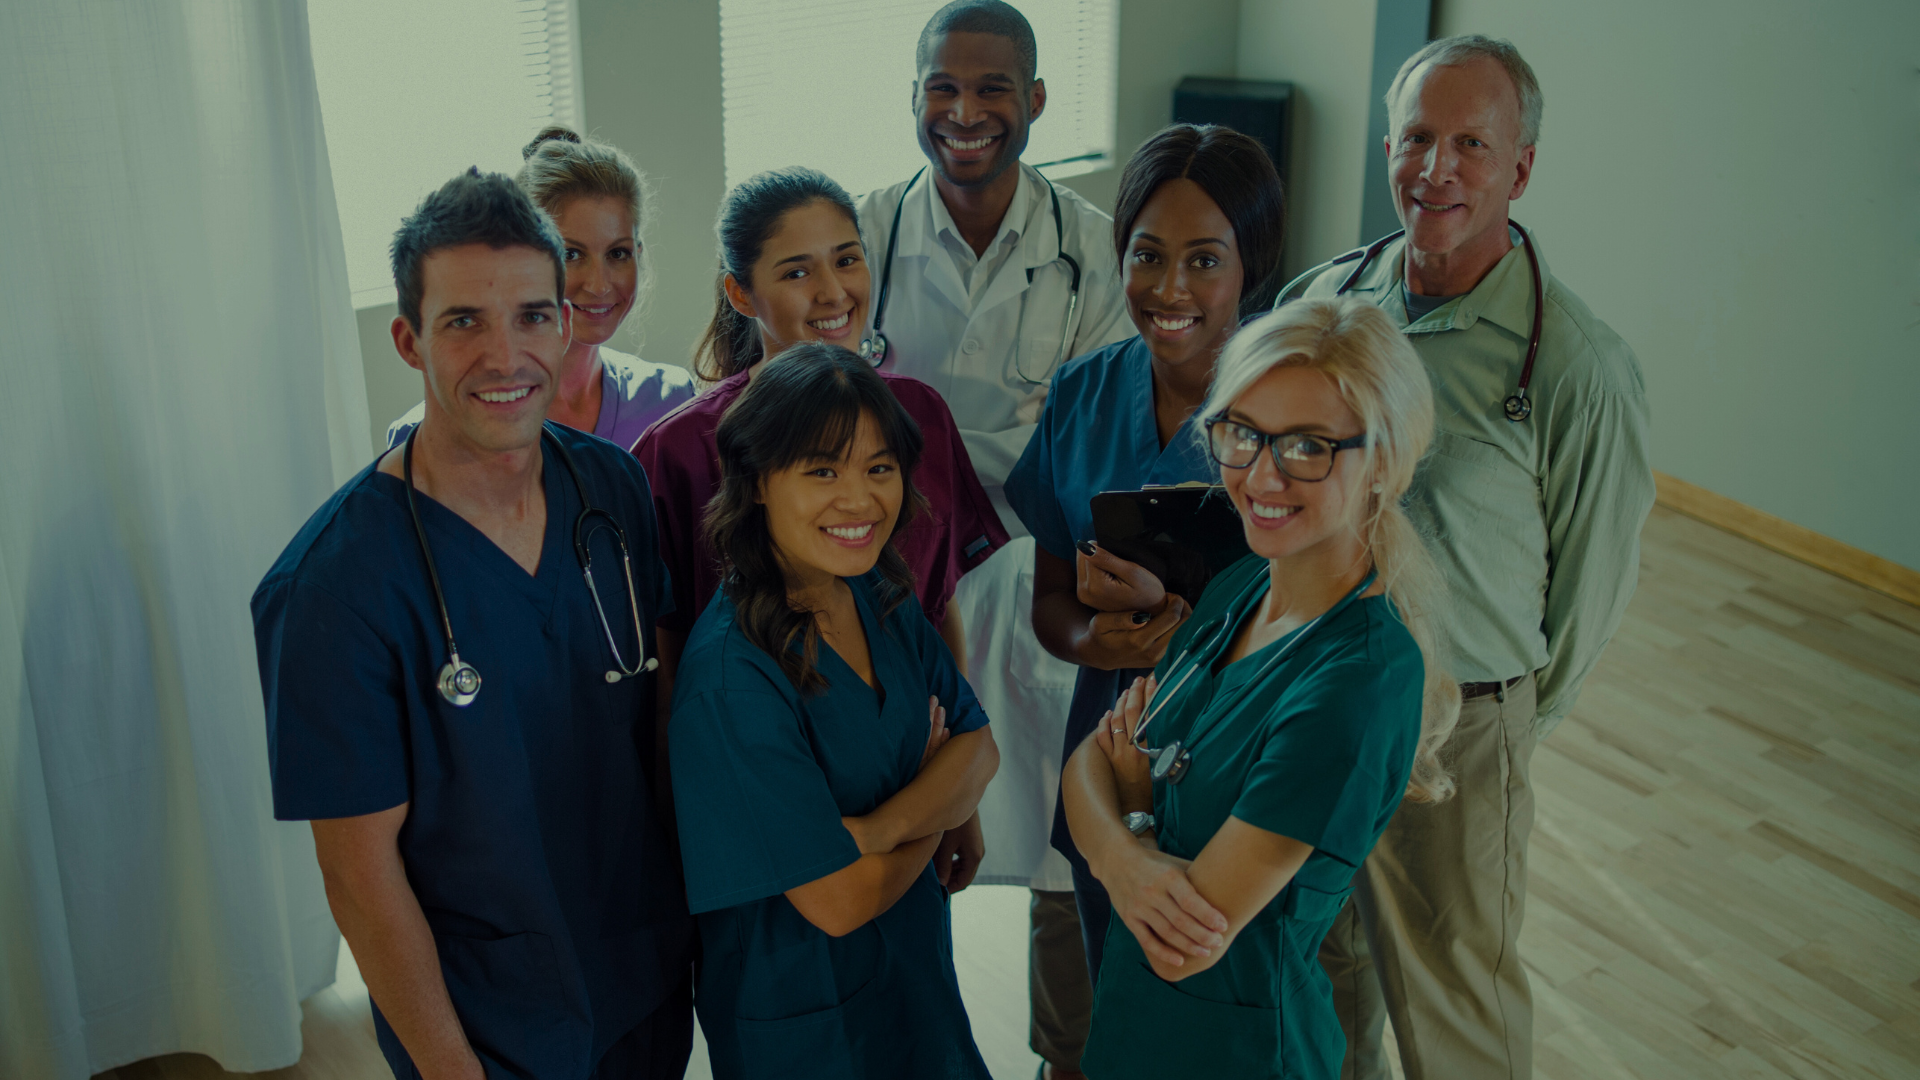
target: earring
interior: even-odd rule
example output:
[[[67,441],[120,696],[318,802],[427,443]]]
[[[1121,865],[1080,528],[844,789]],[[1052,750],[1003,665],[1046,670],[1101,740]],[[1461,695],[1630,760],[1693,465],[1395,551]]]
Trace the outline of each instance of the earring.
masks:
[[[1376,495],[1384,492],[1384,484],[1376,482],[1372,485],[1371,490]]]

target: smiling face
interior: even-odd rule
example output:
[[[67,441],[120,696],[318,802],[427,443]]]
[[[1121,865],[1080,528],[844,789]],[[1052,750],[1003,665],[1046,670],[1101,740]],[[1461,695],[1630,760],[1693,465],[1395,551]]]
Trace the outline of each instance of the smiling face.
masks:
[[[1328,555],[1345,565],[1358,558],[1363,546],[1355,527],[1370,483],[1360,451],[1343,451],[1335,454],[1332,470],[1322,482],[1303,482],[1289,477],[1277,467],[1270,452],[1263,448],[1248,468],[1221,468],[1223,482],[1242,519],[1248,546],[1262,558],[1275,559],[1317,554]],[[1333,379],[1325,373],[1303,366],[1276,366],[1234,400],[1226,412],[1229,420],[1264,433],[1310,433],[1338,441],[1363,433],[1363,422],[1341,395]]]
[[[763,358],[771,358],[793,344],[819,340],[853,351],[865,326],[870,277],[857,226],[839,206],[821,199],[790,210],[780,219],[752,270],[748,289],[730,275],[723,279],[728,298],[735,310],[758,321],[762,332]]]
[[[499,453],[535,445],[556,386],[554,373],[569,344],[568,319],[555,292],[554,264],[546,253],[524,245],[495,249],[481,243],[434,249],[422,262],[421,330],[415,331],[403,316],[391,325],[396,347],[407,363],[426,374],[425,422],[476,452]]]
[[[573,307],[573,336],[575,343],[598,346],[612,338],[631,309],[638,291],[640,250],[632,214],[625,200],[603,196],[581,196],[563,202],[551,213],[564,244],[567,299]]]
[[[1045,104],[1045,82],[1036,79],[1026,87],[1018,48],[1011,39],[994,34],[955,31],[933,40],[928,63],[915,84],[914,106],[921,148],[940,177],[955,187],[970,188],[990,185],[1018,160],[1026,147],[1030,123],[1041,115]]]
[[[1535,148],[1518,146],[1522,129],[1520,101],[1511,79],[1494,59],[1480,58],[1457,66],[1425,66],[1410,75],[1395,107],[1396,134],[1388,137],[1387,152],[1396,207],[1414,249],[1429,256],[1507,250],[1508,203],[1522,196],[1529,178]]]
[[[1163,183],[1142,207],[1132,226],[1124,262],[1124,289],[1130,316],[1156,359],[1170,366],[1199,360],[1209,364],[1235,330],[1245,273],[1231,224],[1210,196],[1193,180],[1182,178]]]
[[[791,588],[815,587],[829,577],[857,577],[873,569],[897,520],[905,490],[901,469],[892,451],[885,444],[873,416],[863,411],[850,441],[839,458],[803,460],[761,479],[759,499],[765,510],[768,529]]]

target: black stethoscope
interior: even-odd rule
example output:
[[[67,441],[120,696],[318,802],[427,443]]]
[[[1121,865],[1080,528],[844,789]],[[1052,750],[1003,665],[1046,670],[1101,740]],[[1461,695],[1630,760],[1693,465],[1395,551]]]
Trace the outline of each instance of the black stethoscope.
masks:
[[[625,533],[609,512],[593,506],[575,462],[556,436],[543,423],[542,440],[554,448],[571,477],[584,507],[574,523],[573,545],[616,667],[604,674],[609,685],[657,668],[658,660],[646,657],[638,603],[631,572],[631,562]],[[477,669],[459,656],[435,562],[417,508],[410,464],[417,427],[409,433],[403,452],[403,471],[407,504],[437,604],[450,659],[439,672],[437,687],[441,696],[457,708],[469,705],[476,697],[482,681]],[[592,577],[589,542],[599,529],[611,530],[620,549],[633,621],[638,663],[629,670],[621,655]]]
[[[1509,221],[1509,225],[1520,235],[1531,268],[1534,305],[1527,352],[1516,391],[1503,402],[1504,413],[1509,421],[1517,423],[1527,420],[1533,408],[1528,393],[1541,338],[1544,306],[1542,276],[1535,248],[1527,231],[1517,223]],[[1354,250],[1314,268],[1287,285],[1279,295],[1282,301],[1300,284],[1339,264],[1359,257],[1359,263],[1336,290],[1335,296],[1344,294],[1353,287],[1373,260],[1391,243],[1406,234],[1404,229],[1383,237],[1367,247]]]
[[[1230,613],[1204,624],[1189,638],[1189,644],[1169,668],[1170,673],[1193,656],[1183,675],[1163,693],[1156,693],[1156,704],[1139,723],[1130,737],[1133,747],[1149,757],[1151,781],[1178,784],[1191,769],[1193,748],[1204,733],[1197,730],[1188,733],[1188,741],[1177,739],[1160,749],[1146,746],[1140,740],[1143,733],[1195,672],[1213,660],[1209,655],[1230,640],[1235,624]],[[1327,611],[1316,617],[1295,633],[1292,639],[1253,676],[1241,684],[1238,695],[1225,709],[1209,705],[1207,710],[1221,716],[1227,715],[1282,662],[1303,643],[1318,626],[1361,596],[1375,581],[1378,572],[1371,570],[1358,587]],[[1204,635],[1207,639],[1204,646],[1190,644]]]
[[[895,250],[906,198],[927,167],[923,166],[909,181],[899,197],[884,258],[881,286],[870,333],[860,344],[858,353],[875,367],[880,367],[887,358],[889,346],[882,330],[890,288],[890,282]],[[1082,272],[1078,262],[1064,251],[1064,228],[1061,208],[1056,187],[1043,176],[1049,191],[1053,218],[1056,229],[1056,261],[1063,261],[1070,270],[1070,294],[1061,342],[1049,372],[1064,359],[1069,349],[1079,302]],[[1017,329],[1014,364],[1016,375],[1031,386],[1043,385],[1045,380],[1035,380],[1027,375],[1021,363]],[[1028,280],[1031,285],[1034,269],[1028,269]],[[1024,322],[1024,306],[1021,317]]]

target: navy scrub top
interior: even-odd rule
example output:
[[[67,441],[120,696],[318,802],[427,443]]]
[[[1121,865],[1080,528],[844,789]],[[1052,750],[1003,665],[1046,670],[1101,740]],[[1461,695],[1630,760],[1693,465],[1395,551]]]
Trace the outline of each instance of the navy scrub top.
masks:
[[[651,675],[608,684],[612,658],[575,557],[572,528],[582,500],[563,464],[543,443],[547,525],[536,575],[528,574],[474,526],[427,495],[415,492],[462,657],[482,673],[482,688],[472,704],[456,709],[436,692],[446,643],[400,480],[367,467],[312,515],[263,580],[252,601],[266,714],[276,818],[293,820],[358,816],[412,803],[397,839],[408,877],[433,932],[452,1004],[490,1076],[579,1077],[689,976],[693,931],[668,830],[653,802],[654,686]],[[651,497],[639,463],[610,442],[550,424],[572,454],[594,504],[611,512],[626,532],[650,651],[655,617],[670,600],[666,572],[656,553]],[[632,630],[617,550],[604,530],[593,543],[597,582],[630,665]],[[376,1033],[396,1076],[414,1076],[410,1060],[376,1006]]]
[[[877,688],[871,688],[822,641],[816,667],[831,685],[822,693],[801,695],[770,656],[745,638],[725,590],[715,596],[690,633],[677,674],[669,732],[674,794],[691,910],[697,914],[703,949],[695,1001],[715,1078],[988,1077],[961,1000],[953,963],[948,901],[930,863],[894,906],[850,934],[835,939],[805,919],[783,893],[854,864],[861,855],[840,819],[868,814],[916,777],[928,735],[929,697],[939,697],[954,735],[977,730],[989,723],[948,652],[910,594],[883,618],[885,583],[876,572],[849,580],[871,653]]]
[[[1144,340],[1138,337],[1096,349],[1069,362],[1056,373],[1035,433],[1009,476],[1004,489],[1009,503],[1044,551],[1070,564],[1075,561],[1075,542],[1095,539],[1089,500],[1100,492],[1198,481],[1215,482],[1218,475],[1204,446],[1184,425],[1163,449],[1160,443],[1154,406],[1151,354]],[[1128,669],[1110,671],[1081,667],[1069,711],[1061,762],[1067,760],[1131,681],[1147,671]],[[1081,862],[1065,823],[1063,806],[1057,798],[1051,843],[1076,864]]]
[[[1168,1076],[1330,1078],[1339,1076],[1345,1043],[1326,975],[1317,961],[1318,947],[1350,893],[1351,880],[1402,802],[1420,732],[1424,662],[1417,645],[1385,596],[1352,600],[1309,629],[1287,636],[1231,664],[1219,664],[1226,646],[1208,647],[1210,621],[1223,616],[1236,628],[1258,607],[1269,587],[1268,562],[1250,555],[1209,583],[1191,621],[1178,632],[1157,672],[1162,680],[1179,680],[1192,658],[1169,670],[1198,632],[1205,660],[1156,719],[1149,742],[1160,747],[1179,739],[1191,749],[1190,769],[1179,784],[1154,784],[1154,811],[1160,850],[1184,859],[1195,859],[1230,816],[1314,848],[1288,885],[1246,925],[1214,967],[1173,984],[1156,977],[1132,932],[1118,919],[1110,921],[1084,1067],[1103,1080]]]

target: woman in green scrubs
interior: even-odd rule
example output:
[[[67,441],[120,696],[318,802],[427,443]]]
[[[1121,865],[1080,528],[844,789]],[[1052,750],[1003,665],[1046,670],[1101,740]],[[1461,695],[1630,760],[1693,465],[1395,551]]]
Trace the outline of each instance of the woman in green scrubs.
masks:
[[[1361,300],[1299,301],[1248,326],[1227,346],[1197,425],[1238,513],[1253,554],[1214,579],[1151,678],[1135,681],[1069,761],[1063,789],[1069,827],[1114,904],[1083,1070],[1096,1080],[1170,1076],[1328,1078],[1338,1076],[1345,1042],[1316,952],[1363,862],[1403,798],[1443,799],[1451,787],[1437,756],[1458,712],[1458,689],[1436,656],[1434,615],[1443,587],[1400,503],[1432,435],[1433,409],[1427,376],[1411,347],[1379,310]]]
[[[768,362],[719,423],[716,438],[723,480],[705,515],[707,537],[725,562],[720,591],[693,627],[681,659],[669,725],[672,779],[689,901],[703,939],[695,1002],[717,1078],[987,1078],[961,1001],[953,961],[947,898],[933,865],[944,834],[967,824],[999,762],[987,719],[914,596],[912,575],[892,540],[922,501],[911,480],[922,449],[919,429],[868,362],[834,345],[798,344]]]

